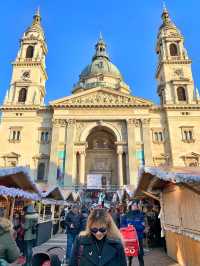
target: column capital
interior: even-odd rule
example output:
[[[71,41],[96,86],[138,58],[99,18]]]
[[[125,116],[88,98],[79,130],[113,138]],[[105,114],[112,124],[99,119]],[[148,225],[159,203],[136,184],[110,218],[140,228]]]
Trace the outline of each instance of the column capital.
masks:
[[[66,122],[68,126],[69,127],[70,127],[76,124],[76,120],[74,119],[67,119]]]
[[[127,124],[130,125],[136,125],[134,126],[139,127],[140,123],[140,119],[132,118],[128,118],[127,120]]]
[[[80,150],[77,152],[81,155],[86,156],[86,151],[84,150]]]
[[[144,125],[148,126],[150,124],[151,118],[143,118],[142,120],[141,118],[142,125]]]
[[[58,126],[66,126],[67,124],[67,123],[66,119],[54,119],[53,121],[53,125]]]

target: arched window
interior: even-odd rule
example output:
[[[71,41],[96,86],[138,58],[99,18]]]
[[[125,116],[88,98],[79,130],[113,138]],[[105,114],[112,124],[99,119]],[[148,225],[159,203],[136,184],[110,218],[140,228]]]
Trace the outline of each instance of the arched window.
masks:
[[[186,93],[185,88],[181,87],[178,87],[177,90],[177,94],[179,102],[180,101],[186,101]]]
[[[28,46],[27,50],[26,51],[26,58],[33,58],[34,51],[34,47],[32,46]]]
[[[178,49],[176,44],[172,43],[171,45],[170,43],[170,55],[173,56],[178,56]]]
[[[23,102],[23,104],[26,100],[27,94],[27,89],[26,88],[22,88],[19,92],[18,102]]]
[[[43,162],[38,164],[37,175],[37,180],[43,180],[45,176],[45,163]]]

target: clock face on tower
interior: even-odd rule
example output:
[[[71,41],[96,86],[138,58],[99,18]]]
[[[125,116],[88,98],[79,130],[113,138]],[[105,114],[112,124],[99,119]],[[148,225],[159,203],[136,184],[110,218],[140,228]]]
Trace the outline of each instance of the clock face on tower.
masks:
[[[31,79],[30,78],[30,71],[24,71],[22,74],[22,79],[25,80]]]

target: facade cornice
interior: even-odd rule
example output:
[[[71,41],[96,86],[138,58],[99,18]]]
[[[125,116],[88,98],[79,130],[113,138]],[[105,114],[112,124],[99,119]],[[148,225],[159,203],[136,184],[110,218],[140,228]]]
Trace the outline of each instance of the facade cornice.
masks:
[[[38,112],[53,112],[53,108],[52,110],[51,106],[46,106],[42,107],[37,105],[38,106],[34,105],[22,105],[24,106],[15,105],[17,106],[13,105],[4,105],[0,106],[0,111],[32,111],[34,110]]]
[[[200,110],[200,104],[186,105],[182,105],[175,104],[171,105],[167,105],[159,106],[154,106],[149,109],[151,113],[152,112],[158,112],[168,110],[182,110],[180,111],[185,110]]]
[[[116,105],[112,104],[101,104],[97,105],[93,104],[75,104],[58,104],[53,106],[53,109],[58,109],[75,108],[97,108],[95,109],[102,108],[119,108],[123,107],[128,108],[138,107],[145,108],[143,107],[148,108],[152,106],[153,105],[147,104],[120,104]]]

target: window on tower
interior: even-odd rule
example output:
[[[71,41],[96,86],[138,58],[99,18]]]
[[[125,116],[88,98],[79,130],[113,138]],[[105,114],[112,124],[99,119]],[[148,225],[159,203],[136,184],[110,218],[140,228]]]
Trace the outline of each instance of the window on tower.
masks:
[[[160,128],[153,128],[151,129],[152,131],[152,137],[153,143],[157,144],[164,143],[165,139],[164,129]]]
[[[37,180],[39,181],[40,180],[44,180],[45,178],[45,163],[44,162],[40,162],[38,165],[37,174]]]
[[[23,103],[25,103],[27,95],[27,89],[25,88],[21,88],[19,92],[18,102]]]
[[[170,55],[173,56],[178,56],[178,49],[176,44],[173,43],[169,45],[171,46],[169,47],[170,49]]]
[[[12,142],[21,142],[21,134],[22,128],[20,127],[12,127],[10,128],[10,132],[9,141]]]
[[[185,142],[190,143],[195,141],[194,138],[194,136],[193,127],[191,127],[183,126],[182,128],[181,126],[182,136],[182,141]]]
[[[33,58],[34,51],[34,47],[30,45],[29,45],[26,51],[26,58]]]
[[[186,97],[186,92],[184,87],[178,87],[177,89],[177,93],[178,101],[186,101],[187,100]]]
[[[39,132],[38,138],[39,136],[38,142],[41,144],[48,144],[50,140],[50,130],[51,132],[50,128],[40,127],[42,128],[38,128]]]

